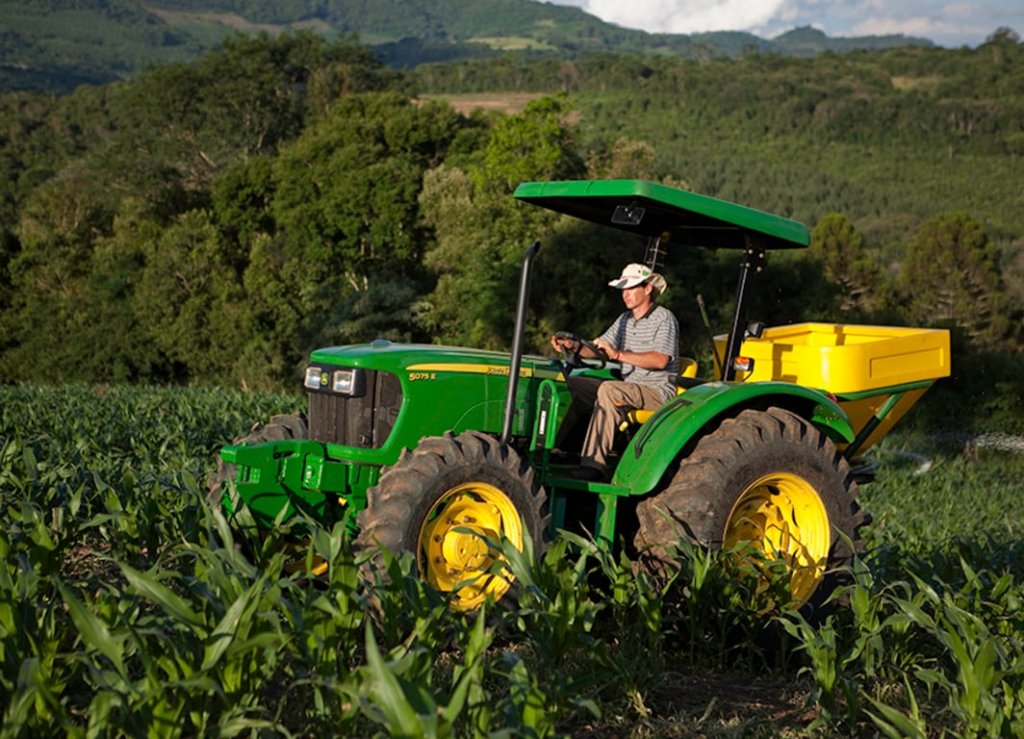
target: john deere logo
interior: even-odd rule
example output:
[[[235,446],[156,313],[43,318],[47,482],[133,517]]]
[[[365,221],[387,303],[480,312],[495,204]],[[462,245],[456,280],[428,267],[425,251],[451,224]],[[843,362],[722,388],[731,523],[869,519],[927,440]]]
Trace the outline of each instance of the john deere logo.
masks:
[[[321,373],[320,378],[320,385],[324,387],[328,386],[329,380],[329,373],[325,371]]]

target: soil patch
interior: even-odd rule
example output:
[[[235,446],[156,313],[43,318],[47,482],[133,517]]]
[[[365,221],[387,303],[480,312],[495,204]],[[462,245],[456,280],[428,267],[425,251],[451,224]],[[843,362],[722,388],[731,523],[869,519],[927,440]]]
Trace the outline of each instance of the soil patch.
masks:
[[[461,114],[467,115],[478,109],[486,111],[495,111],[510,115],[519,113],[533,100],[542,97],[545,93],[469,93],[467,94],[428,94],[419,96],[421,101],[440,100],[448,102],[451,107]]]

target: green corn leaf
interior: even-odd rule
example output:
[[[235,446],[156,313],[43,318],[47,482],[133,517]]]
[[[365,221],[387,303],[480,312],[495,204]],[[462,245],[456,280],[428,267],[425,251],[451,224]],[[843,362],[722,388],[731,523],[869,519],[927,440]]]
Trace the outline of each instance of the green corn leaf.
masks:
[[[918,680],[925,684],[928,689],[928,695],[930,698],[934,690],[935,686],[939,686],[948,691],[951,687],[951,683],[944,673],[935,669],[918,667],[914,669],[914,673]]]
[[[868,699],[882,715],[881,717],[870,711],[864,711],[882,732],[892,739],[926,739],[926,733],[921,726],[910,717],[896,709],[868,696]]]
[[[30,445],[26,445],[22,450],[23,464],[29,480],[34,480],[38,479],[38,461],[35,455],[34,451]]]
[[[968,563],[963,556],[959,556],[959,562],[968,582],[966,583],[969,587],[973,587],[977,585],[979,580],[979,575]]]
[[[265,632],[244,640],[234,639],[229,646],[227,653],[229,657],[238,654],[246,654],[253,651],[260,651],[283,645],[288,641],[282,633]]]
[[[187,602],[153,577],[138,571],[125,564],[120,564],[121,570],[131,586],[138,594],[162,608],[170,616],[191,626],[195,630],[201,631],[205,625],[203,619],[188,606]]]
[[[507,653],[503,656],[506,667],[511,704],[507,710],[508,718],[513,724],[518,723],[522,729],[531,730],[522,732],[527,735],[541,735],[546,724],[545,698],[533,681],[525,663],[516,655]]]
[[[215,528],[224,546],[229,552],[234,553],[234,533],[223,513],[222,509],[219,505],[214,507],[211,513]],[[233,559],[237,559],[236,555]]]
[[[5,735],[18,727],[26,726],[38,700],[37,687],[41,670],[39,659],[34,656],[23,661],[20,667],[16,687],[12,695],[8,696],[8,704],[3,716],[4,720],[3,731]]]
[[[866,696],[879,712],[883,714],[884,718],[877,716],[869,711],[865,711],[875,723],[885,734],[893,739],[925,739],[927,735],[927,724],[921,716],[917,699],[909,680],[905,675],[904,683],[910,710],[908,715],[870,696]]]
[[[201,668],[204,672],[212,668],[226,651],[233,641],[241,616],[253,597],[253,590],[250,589],[235,600],[210,635],[204,648],[204,656]]]
[[[409,737],[420,736],[423,732],[420,718],[410,704],[405,695],[397,678],[388,667],[380,652],[370,624],[367,623],[365,640],[368,670],[374,682],[374,690],[378,705],[384,716],[388,729],[392,736],[404,736]]]
[[[454,723],[464,708],[470,692],[479,693],[483,691],[476,690],[483,678],[481,664],[484,652],[490,643],[490,639],[485,631],[486,608],[481,608],[478,613],[467,644],[465,648],[465,663],[455,671],[455,685],[447,706],[443,709],[443,716],[449,723]]]
[[[896,603],[901,610],[915,623],[929,630],[934,630],[936,626],[935,621],[916,603],[910,600],[896,599]]]
[[[106,625],[78,600],[68,588],[62,584],[58,583],[58,587],[62,598],[80,635],[85,643],[98,651],[110,660],[121,677],[125,678],[125,671],[121,646],[118,640],[113,637]]]
[[[239,736],[246,732],[250,735],[258,736],[263,734],[263,729],[268,734],[287,734],[283,727],[270,721],[255,719],[239,716],[218,722],[217,727],[217,735],[224,737]]]
[[[1013,576],[1009,573],[1005,573],[993,584],[991,592],[989,597],[994,601],[998,603],[1008,593],[1012,595],[1012,588],[1014,581]]]
[[[43,549],[48,551],[52,551],[57,547],[51,535],[50,529],[41,513],[33,505],[23,500],[22,507],[23,522],[32,523],[30,536],[34,544]]]
[[[573,701],[573,705],[580,709],[587,711],[594,719],[599,720],[602,718],[602,711],[596,702],[591,699],[578,699]]]
[[[223,695],[223,691],[217,680],[208,676],[193,673],[192,677],[168,682],[166,687],[175,688],[180,688],[189,693],[196,694],[211,694]]]
[[[114,710],[123,706],[123,697],[114,691],[104,690],[96,694],[90,702],[88,712],[90,729],[87,735],[94,736],[101,735],[101,727],[111,727],[110,715]]]

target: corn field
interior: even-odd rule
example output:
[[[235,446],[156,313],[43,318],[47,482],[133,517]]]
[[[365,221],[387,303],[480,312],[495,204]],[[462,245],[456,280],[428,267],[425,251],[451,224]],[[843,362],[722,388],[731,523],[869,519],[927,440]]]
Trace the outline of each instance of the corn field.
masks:
[[[205,483],[218,448],[259,420],[301,406],[301,398],[210,389],[8,386],[0,388],[0,495],[6,524],[0,532],[0,702],[3,736],[526,736],[1023,736],[1024,713],[1024,456],[1001,449],[930,447],[928,470],[907,456],[927,440],[892,438],[878,449],[879,480],[862,491],[862,502],[875,516],[864,557],[856,562],[835,609],[811,619],[764,605],[764,575],[744,571],[735,558],[687,549],[682,571],[668,583],[650,580],[622,555],[575,535],[558,536],[543,553],[505,551],[516,580],[516,600],[468,614],[456,613],[417,579],[411,557],[386,557],[386,572],[368,582],[362,553],[353,553],[343,526],[329,530],[302,519],[270,534],[257,532],[241,514],[231,523],[206,504]]]

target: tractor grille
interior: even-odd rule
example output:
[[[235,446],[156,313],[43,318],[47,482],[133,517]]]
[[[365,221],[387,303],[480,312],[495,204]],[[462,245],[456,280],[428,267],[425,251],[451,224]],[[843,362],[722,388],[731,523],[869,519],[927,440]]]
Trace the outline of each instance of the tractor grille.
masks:
[[[401,384],[396,376],[385,372],[366,370],[365,392],[356,397],[318,391],[308,392],[308,414],[310,439],[364,448],[378,448],[384,444],[393,429],[402,400]]]

